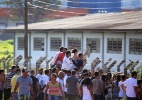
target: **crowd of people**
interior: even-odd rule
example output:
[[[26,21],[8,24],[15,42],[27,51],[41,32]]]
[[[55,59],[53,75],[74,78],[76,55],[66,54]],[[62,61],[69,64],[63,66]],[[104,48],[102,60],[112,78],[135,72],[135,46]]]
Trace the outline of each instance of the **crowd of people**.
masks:
[[[97,70],[90,70],[84,69],[84,59],[89,49],[83,54],[81,53],[78,54],[78,50],[74,48],[71,52],[66,49],[68,48],[60,47],[60,51],[57,53],[53,59],[52,65],[50,69],[47,69],[39,68],[37,75],[34,70],[29,71],[26,67],[19,68],[19,66],[15,65],[11,67],[11,69],[8,74],[4,74],[4,70],[0,70],[0,100],[142,100],[142,80],[137,80],[137,72],[135,71],[132,72],[130,77],[125,76],[124,74],[119,72],[118,73],[104,72],[106,71],[101,69]],[[73,53],[73,56],[71,56],[71,53]]]

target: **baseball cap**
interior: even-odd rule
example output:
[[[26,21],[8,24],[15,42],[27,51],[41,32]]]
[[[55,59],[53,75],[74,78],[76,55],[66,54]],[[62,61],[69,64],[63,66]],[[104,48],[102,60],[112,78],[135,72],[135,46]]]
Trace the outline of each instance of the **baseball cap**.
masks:
[[[28,72],[28,68],[24,67],[22,70],[22,72]]]

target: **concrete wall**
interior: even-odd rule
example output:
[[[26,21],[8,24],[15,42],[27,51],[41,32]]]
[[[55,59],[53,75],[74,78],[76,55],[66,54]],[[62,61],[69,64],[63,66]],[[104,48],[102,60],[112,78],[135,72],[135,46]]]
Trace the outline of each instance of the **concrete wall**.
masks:
[[[141,38],[142,40],[142,34],[135,34],[132,32],[127,32],[125,35],[125,32],[107,32],[101,33],[88,31],[80,32],[67,31],[65,32],[56,32],[50,31],[48,32],[43,32],[45,33],[39,32],[40,33],[35,32],[32,32],[30,36],[29,34],[29,42],[30,42],[29,46],[30,52],[28,53],[32,56],[31,65],[33,67],[35,67],[35,63],[38,58],[42,56],[46,56],[47,58],[48,59],[55,56],[55,54],[59,51],[50,51],[50,37],[61,37],[62,39],[62,46],[64,46],[68,47],[68,42],[67,44],[68,37],[77,37],[81,38],[81,48],[82,48],[80,52],[85,52],[87,48],[86,47],[86,38],[100,38],[100,53],[91,53],[89,59],[87,56],[88,61],[87,65],[84,67],[89,69],[92,61],[93,60],[98,57],[99,57],[102,62],[98,65],[98,67],[102,67],[103,62],[105,62],[110,58],[112,58],[112,60],[109,64],[108,66],[115,60],[117,60],[117,64],[110,70],[115,72],[117,71],[117,67],[116,67],[120,62],[122,60],[126,60],[126,64],[123,64],[121,67],[121,71],[123,71],[124,66],[125,66],[129,63],[129,59],[133,60],[134,61],[139,60],[142,64],[142,56],[140,55],[135,55],[129,54],[129,38]],[[122,53],[118,54],[112,54],[107,52],[107,38],[121,38],[122,40]],[[44,37],[44,51],[34,51],[33,48],[33,38],[35,37]],[[17,38],[20,37],[24,36],[24,34],[22,33],[16,33],[15,36],[15,57],[16,57],[21,54],[24,58],[24,50],[18,50],[17,47]],[[46,65],[46,63],[44,61],[41,66],[41,67],[45,67]],[[20,63],[21,64],[23,63],[23,59]],[[138,66],[141,64],[137,65]],[[126,44],[125,42],[126,40]]]

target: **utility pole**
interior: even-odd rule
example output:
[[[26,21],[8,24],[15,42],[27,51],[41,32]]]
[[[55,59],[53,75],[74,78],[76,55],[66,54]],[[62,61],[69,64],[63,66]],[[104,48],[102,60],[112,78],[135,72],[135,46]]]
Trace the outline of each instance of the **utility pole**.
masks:
[[[28,56],[28,9],[27,0],[25,0],[25,6],[24,13],[25,11],[24,16],[24,24],[25,28],[24,41],[24,55],[25,61]],[[26,65],[25,67],[27,67]]]

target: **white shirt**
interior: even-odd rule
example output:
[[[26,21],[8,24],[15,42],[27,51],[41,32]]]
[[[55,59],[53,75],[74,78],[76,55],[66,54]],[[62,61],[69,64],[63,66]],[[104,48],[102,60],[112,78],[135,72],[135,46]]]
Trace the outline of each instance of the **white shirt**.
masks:
[[[126,94],[123,90],[121,86],[123,83],[121,80],[118,85],[118,86],[120,89],[119,93],[119,97],[126,97]]]
[[[70,59],[65,56],[63,60],[62,67],[62,69],[70,70],[70,65],[71,63]]]
[[[63,80],[64,80],[64,92],[67,92],[67,88],[65,87],[66,85],[66,81],[68,77],[66,73]]]
[[[126,95],[129,97],[137,97],[134,89],[134,86],[137,86],[137,80],[133,78],[128,78],[130,79],[127,79],[124,83],[126,87]]]
[[[64,84],[63,79],[61,79],[57,78],[56,81],[59,82],[61,86],[63,91],[64,91]],[[60,94],[61,96],[61,91]]]
[[[49,81],[49,77],[46,75],[42,75],[39,81],[39,84],[42,86],[47,85],[47,84]],[[45,87],[43,91],[44,93],[45,91]]]
[[[36,77],[38,80],[39,81],[42,75],[41,74],[37,74]]]

